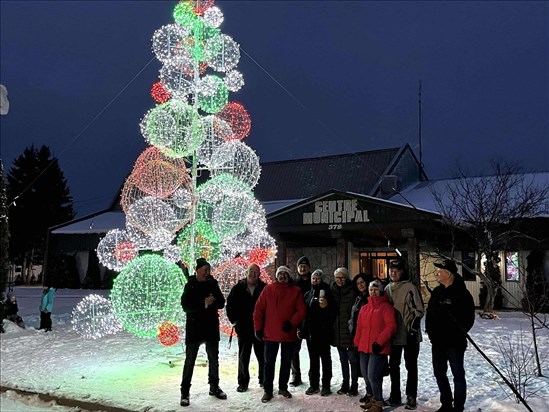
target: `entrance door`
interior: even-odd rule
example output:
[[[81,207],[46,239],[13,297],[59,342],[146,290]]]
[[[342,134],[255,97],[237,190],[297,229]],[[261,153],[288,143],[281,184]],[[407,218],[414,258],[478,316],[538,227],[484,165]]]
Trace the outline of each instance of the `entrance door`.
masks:
[[[395,259],[399,257],[396,252],[360,252],[360,268],[362,273],[370,274],[374,276],[383,280],[388,279],[390,261]]]

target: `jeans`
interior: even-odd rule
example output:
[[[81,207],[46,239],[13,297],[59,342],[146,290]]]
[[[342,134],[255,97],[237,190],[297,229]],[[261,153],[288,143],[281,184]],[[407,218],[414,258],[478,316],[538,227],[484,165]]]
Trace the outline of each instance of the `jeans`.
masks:
[[[391,353],[389,357],[389,362],[391,385],[391,390],[390,394],[391,398],[401,398],[400,381],[400,365],[402,356],[402,352],[404,352],[405,365],[407,372],[406,395],[410,396],[417,397],[418,375],[418,358],[420,347],[419,343],[413,343],[402,346],[400,345],[391,345]]]
[[[309,377],[310,386],[317,388],[319,387],[320,375],[320,362],[322,362],[322,386],[329,389],[332,376],[331,348],[329,343],[325,342],[318,342],[314,340],[307,340],[307,344],[310,362]]]
[[[186,349],[185,360],[181,385],[181,392],[188,394],[191,384],[195,363],[201,342],[186,343]],[[216,389],[219,384],[219,365],[218,360],[219,356],[219,341],[206,341],[205,343],[208,362],[208,381],[211,389]]]
[[[376,401],[383,401],[382,382],[383,384],[383,371],[387,363],[387,355],[369,353],[359,352],[360,358],[360,365],[362,373],[365,378],[367,390],[367,394],[372,394]]]
[[[464,358],[465,348],[448,347],[447,345],[442,345],[433,343],[432,348],[432,356],[433,370],[440,393],[440,400],[443,405],[451,406],[453,399],[455,411],[463,411],[466,398],[466,381],[464,367]],[[452,392],[447,375],[448,362],[452,371],[454,386],[454,396],[452,400]]]
[[[301,349],[302,344],[302,340],[300,338],[299,340],[295,342],[294,348],[294,352],[292,356],[291,363],[291,370],[292,376],[294,379],[299,378],[300,381],[301,379],[300,358],[299,354]]]
[[[238,384],[248,388],[250,379],[249,368],[252,346],[258,362],[258,379],[260,384],[263,383],[264,369],[264,343],[254,338],[244,338],[238,337]]]
[[[343,384],[348,383],[350,378],[352,386],[358,384],[358,369],[359,365],[357,361],[357,352],[355,348],[336,347],[338,351],[342,372]]]
[[[279,390],[287,390],[290,373],[292,356],[294,355],[295,342],[281,342],[265,341],[264,353],[265,359],[263,384],[265,393],[272,394],[276,360],[278,352],[279,346],[281,347],[281,363],[279,373],[279,382],[278,386]]]

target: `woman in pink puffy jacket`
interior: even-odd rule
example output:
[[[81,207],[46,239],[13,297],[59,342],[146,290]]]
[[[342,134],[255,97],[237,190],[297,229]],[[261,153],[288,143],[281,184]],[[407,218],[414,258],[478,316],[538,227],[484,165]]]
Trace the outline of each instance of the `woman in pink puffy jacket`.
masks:
[[[383,372],[386,367],[391,346],[391,337],[397,331],[396,313],[387,296],[383,294],[383,286],[378,278],[369,283],[369,296],[368,303],[361,308],[358,318],[354,344],[358,348],[362,375],[365,377],[367,391],[365,402],[361,407],[369,412],[381,412],[383,408],[383,399],[382,388]]]

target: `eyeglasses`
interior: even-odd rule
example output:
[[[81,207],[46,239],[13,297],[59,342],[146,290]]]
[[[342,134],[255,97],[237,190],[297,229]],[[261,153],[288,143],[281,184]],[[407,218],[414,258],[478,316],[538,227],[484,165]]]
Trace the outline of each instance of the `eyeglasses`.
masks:
[[[342,276],[336,276],[335,279],[338,280],[336,279],[343,280],[346,278]]]

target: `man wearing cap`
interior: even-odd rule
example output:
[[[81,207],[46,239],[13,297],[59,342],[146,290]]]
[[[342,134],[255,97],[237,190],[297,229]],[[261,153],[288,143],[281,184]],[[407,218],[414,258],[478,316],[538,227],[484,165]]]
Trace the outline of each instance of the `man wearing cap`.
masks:
[[[260,273],[259,265],[253,264],[248,267],[246,278],[239,281],[231,290],[227,300],[226,311],[229,321],[234,325],[238,338],[238,383],[237,392],[243,392],[247,391],[250,379],[249,369],[249,365],[252,347],[253,347],[258,363],[259,386],[263,386],[264,364],[264,344],[255,338],[254,334],[253,317],[254,308],[259,297],[265,286],[265,283],[259,279]]]
[[[209,395],[221,399],[227,399],[226,395],[219,386],[219,343],[220,339],[218,310],[224,308],[225,300],[216,280],[210,276],[210,265],[204,258],[200,258],[196,261],[195,276],[190,276],[185,286],[181,300],[182,307],[186,314],[185,342],[186,348],[185,360],[181,385],[181,406],[189,406],[189,394],[194,367],[200,344],[205,343],[208,362]]]
[[[391,384],[391,392],[386,404],[391,405],[401,404],[400,371],[400,365],[403,351],[407,373],[406,392],[406,404],[405,409],[412,410],[417,409],[418,363],[418,356],[422,339],[420,325],[421,319],[424,315],[424,305],[417,287],[409,280],[405,268],[405,261],[398,259],[390,262],[390,283],[385,290],[396,311],[397,319],[397,333],[392,337],[391,346],[391,352],[389,358],[389,365]]]
[[[302,256],[297,261],[296,266],[298,275],[296,279],[296,284],[300,289],[304,298],[304,295],[311,289],[311,280],[310,263],[308,257]],[[292,380],[290,383],[291,386],[298,386],[302,384],[300,364],[300,353],[302,341],[298,340],[295,346],[291,364]]]
[[[464,355],[467,344],[466,334],[474,325],[475,310],[473,298],[465,286],[463,279],[458,273],[456,265],[453,260],[447,259],[435,263],[439,285],[434,289],[429,300],[426,315],[426,331],[432,343],[432,358],[433,370],[440,393],[440,400],[442,405],[437,412],[463,412],[466,399],[466,381],[464,367]],[[448,363],[450,364],[454,383],[454,391],[453,395],[447,376]]]
[[[290,375],[291,359],[294,352],[294,347],[297,340],[297,328],[306,317],[306,309],[301,291],[297,286],[289,283],[291,271],[287,266],[279,266],[276,272],[276,282],[266,285],[255,306],[253,317],[255,333],[256,338],[265,342],[265,359],[263,383],[264,387],[263,403],[269,402],[273,397],[273,385],[275,370],[275,363],[279,348],[281,346],[281,362],[279,374],[278,393],[286,398],[293,397],[288,390],[288,382]]]

